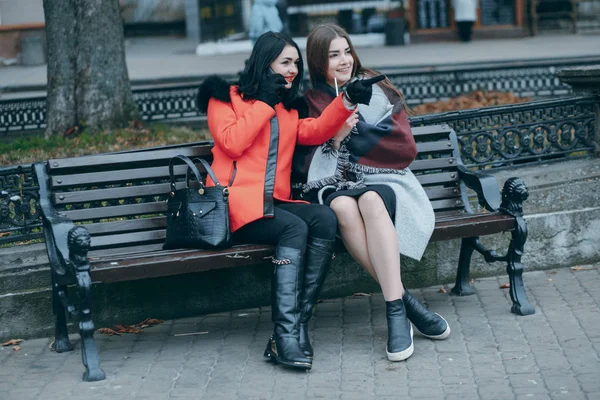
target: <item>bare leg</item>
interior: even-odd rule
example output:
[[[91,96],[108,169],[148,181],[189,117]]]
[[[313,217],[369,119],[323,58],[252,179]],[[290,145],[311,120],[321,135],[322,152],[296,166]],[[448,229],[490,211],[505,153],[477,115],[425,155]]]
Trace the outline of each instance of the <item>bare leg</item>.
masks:
[[[336,214],[341,235],[344,245],[350,254],[361,266],[367,272],[378,282],[378,277],[369,257],[365,225],[359,210],[357,201],[353,198],[346,196],[341,196],[334,199],[330,205]]]
[[[401,280],[400,267],[400,256],[396,230],[381,198],[376,192],[370,191],[362,195],[358,201],[359,208],[366,231],[367,244],[369,257],[380,283],[385,300],[390,301],[401,299],[404,292]]]

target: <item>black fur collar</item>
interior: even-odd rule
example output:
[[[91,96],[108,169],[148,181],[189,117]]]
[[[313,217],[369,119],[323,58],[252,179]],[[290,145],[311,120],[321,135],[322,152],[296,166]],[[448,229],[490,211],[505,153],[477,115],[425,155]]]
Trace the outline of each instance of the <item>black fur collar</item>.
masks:
[[[197,99],[197,104],[200,111],[204,113],[207,113],[208,103],[211,97],[224,102],[231,102],[230,91],[230,83],[216,75],[211,75],[204,80],[199,87]]]
[[[225,102],[231,102],[230,89],[231,84],[219,76],[217,75],[210,75],[199,86],[197,98],[197,104],[200,111],[206,114],[208,106],[208,102],[212,98]],[[298,110],[300,118],[304,118],[308,117],[308,108],[303,97],[299,97],[285,104],[284,104],[287,110],[294,109]]]

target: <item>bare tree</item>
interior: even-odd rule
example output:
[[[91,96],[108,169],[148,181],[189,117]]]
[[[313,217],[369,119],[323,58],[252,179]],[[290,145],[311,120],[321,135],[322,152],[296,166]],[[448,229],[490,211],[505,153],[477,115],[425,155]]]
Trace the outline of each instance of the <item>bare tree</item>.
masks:
[[[81,128],[87,127],[93,130],[103,130],[126,126],[130,121],[139,120],[139,112],[132,95],[125,59],[123,26],[120,14],[119,0],[43,0],[46,24],[46,31],[48,55],[47,124],[46,136],[62,134],[75,127]]]

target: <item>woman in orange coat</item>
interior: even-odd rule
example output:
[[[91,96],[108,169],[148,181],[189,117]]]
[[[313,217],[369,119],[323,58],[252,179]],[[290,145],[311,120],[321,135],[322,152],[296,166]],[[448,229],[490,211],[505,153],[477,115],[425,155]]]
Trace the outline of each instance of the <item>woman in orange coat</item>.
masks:
[[[297,99],[303,71],[303,64],[298,46],[291,38],[279,33],[267,32],[257,40],[238,85],[231,86],[219,77],[207,78],[200,87],[198,99],[200,109],[207,112],[209,129],[214,139],[212,168],[220,182],[230,182],[229,196],[230,222],[234,239],[241,243],[263,243],[275,245],[274,272],[272,279],[272,317],[275,332],[266,345],[265,356],[274,362],[297,368],[309,369],[312,365],[312,353],[306,329],[332,257],[337,225],[335,214],[326,206],[291,200],[290,176],[293,153],[296,145],[319,145],[330,139],[353,114],[357,102],[365,101],[365,86],[361,83],[349,85],[344,96],[340,95],[324,111],[320,118],[299,119],[293,102]]]

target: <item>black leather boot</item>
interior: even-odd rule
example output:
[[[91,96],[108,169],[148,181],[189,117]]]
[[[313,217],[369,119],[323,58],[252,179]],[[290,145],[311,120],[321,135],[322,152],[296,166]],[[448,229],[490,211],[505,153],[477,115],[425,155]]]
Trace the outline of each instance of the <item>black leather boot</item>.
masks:
[[[413,333],[412,326],[407,317],[406,311],[402,298],[397,300],[386,302],[386,312],[388,328],[388,338],[386,350],[387,356],[390,361],[401,361],[407,359],[412,355],[414,350],[413,341]]]
[[[277,246],[273,263],[274,271],[272,279],[272,293],[271,298],[272,320],[274,324],[274,333],[268,342],[264,354],[271,361],[295,368],[308,369],[312,368],[312,360],[305,357],[299,343],[299,301],[303,275],[303,256],[301,250]]]
[[[329,240],[317,238],[309,238],[307,246],[305,267],[303,288],[300,299],[301,308],[299,340],[305,357],[313,358],[313,349],[310,342],[308,334],[308,325],[312,315],[312,311],[317,301],[332,259],[335,245],[335,240]]]
[[[421,333],[427,338],[440,340],[445,339],[450,335],[451,330],[447,321],[440,315],[429,310],[405,289],[403,300],[408,318]]]

